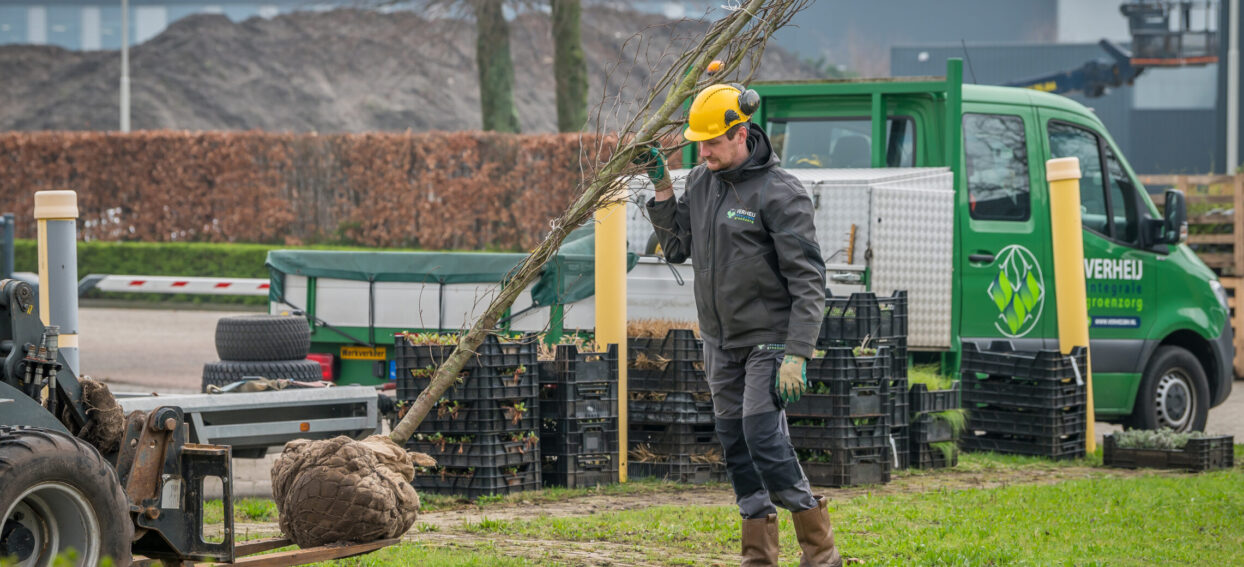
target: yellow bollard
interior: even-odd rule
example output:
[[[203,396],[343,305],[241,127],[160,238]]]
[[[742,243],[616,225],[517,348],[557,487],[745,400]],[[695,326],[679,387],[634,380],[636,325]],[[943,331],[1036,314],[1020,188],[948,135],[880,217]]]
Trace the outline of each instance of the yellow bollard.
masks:
[[[1057,302],[1060,352],[1067,354],[1076,346],[1090,347],[1084,266],[1080,189],[1081,172],[1078,157],[1049,159],[1046,164],[1046,176],[1049,186],[1052,246]],[[1092,454],[1095,450],[1095,417],[1090,348],[1086,368],[1080,369],[1086,382],[1087,398],[1086,452]]]
[[[610,344],[618,344],[618,461],[620,482],[627,482],[628,426],[627,403],[627,362],[626,206],[623,200],[596,211],[595,254],[595,338],[598,345],[605,347]],[[624,193],[627,187],[619,185],[617,193]]]

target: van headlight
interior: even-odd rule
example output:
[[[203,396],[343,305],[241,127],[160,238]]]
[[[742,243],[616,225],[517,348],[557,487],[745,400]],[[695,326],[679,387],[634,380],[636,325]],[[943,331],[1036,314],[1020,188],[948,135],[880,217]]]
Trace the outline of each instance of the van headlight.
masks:
[[[1224,310],[1230,312],[1227,293],[1223,285],[1217,280],[1212,280],[1210,283],[1212,289],[1220,302],[1220,303]]]

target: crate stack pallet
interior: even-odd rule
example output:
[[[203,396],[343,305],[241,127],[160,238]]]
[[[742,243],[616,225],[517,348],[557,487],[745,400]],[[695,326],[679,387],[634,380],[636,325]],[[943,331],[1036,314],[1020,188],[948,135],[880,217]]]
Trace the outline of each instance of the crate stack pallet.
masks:
[[[1087,416],[1087,390],[1081,374],[1087,369],[1085,348],[1077,348],[1068,356],[1056,350],[1014,351],[1007,342],[996,342],[986,351],[971,343],[964,343],[962,353],[962,403],[967,412],[967,428],[960,445],[967,451],[988,451],[1062,459],[1078,458],[1085,456],[1085,432]]]
[[[670,330],[664,338],[631,338],[628,342],[628,442],[629,446],[628,475],[634,478],[659,478],[688,483],[721,482],[727,480],[720,444],[715,435],[713,407],[703,365],[703,343],[691,330]]]
[[[809,360],[807,369],[808,389],[798,401],[787,405],[786,410],[792,444],[808,479],[815,486],[841,487],[889,482],[893,463],[893,457],[889,423],[893,410],[890,394],[890,367],[893,357],[887,345],[872,351],[863,350],[858,347],[828,347],[823,355]]]
[[[929,391],[924,384],[913,384],[908,392],[911,418],[909,452],[910,468],[923,469],[945,468],[957,466],[958,454],[959,433],[951,422],[952,417],[946,414],[961,410],[959,383],[954,383],[950,389]]]
[[[479,496],[507,494],[541,488],[537,362],[535,341],[503,342],[489,335],[464,366],[458,383],[448,390],[436,404],[407,444],[407,449],[425,453],[437,460],[437,467],[417,470],[413,484],[418,491],[459,495],[472,499]],[[399,335],[396,341],[398,400],[409,403],[427,388],[436,369],[453,351],[455,345],[419,344],[418,338]]]
[[[906,291],[899,290],[887,297],[879,297],[871,292],[854,293],[845,297],[827,295],[823,321],[817,343],[818,350],[834,347],[864,348],[888,347],[891,357],[888,389],[889,393],[891,444],[896,469],[907,468],[910,431],[910,410],[907,394],[907,355],[908,305]]]
[[[540,439],[543,485],[574,488],[616,483],[619,477],[617,442],[618,436],[618,407],[617,346],[611,344],[605,352],[580,352],[575,345],[557,345],[553,361],[539,361]]]

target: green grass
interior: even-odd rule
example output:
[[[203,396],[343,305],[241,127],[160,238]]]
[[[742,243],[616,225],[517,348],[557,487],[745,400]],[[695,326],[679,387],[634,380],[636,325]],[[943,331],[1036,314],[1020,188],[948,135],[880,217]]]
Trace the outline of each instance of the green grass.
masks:
[[[488,543],[458,548],[429,547],[418,543],[407,543],[401,545],[390,547],[362,556],[313,564],[322,567],[377,567],[408,566],[435,567],[527,567],[548,565],[549,563],[539,558],[512,557]]]
[[[910,367],[908,371],[908,376],[909,386],[916,384],[924,384],[929,391],[938,390],[943,390],[951,388],[953,384],[952,378],[940,374],[940,364],[936,363],[929,363],[927,364],[917,364]]]
[[[267,522],[277,522],[278,514],[274,501],[266,499],[242,498],[234,500],[234,514],[235,522],[242,523]],[[224,515],[222,501],[218,500],[209,500],[204,503],[204,525],[210,525],[222,524]]]
[[[1244,548],[1244,492],[1239,469],[1198,475],[1152,476],[1076,480],[1055,484],[1023,484],[994,489],[936,490],[931,492],[866,495],[831,504],[839,545],[847,555],[860,558],[872,565],[1066,565],[1240,564],[1239,550]],[[572,518],[550,518],[518,522],[488,522],[467,527],[476,533],[585,542],[600,541],[664,547],[669,564],[679,564],[679,554],[714,552],[729,555],[738,548],[738,518],[734,507],[661,507]],[[798,552],[788,514],[782,513],[781,522],[784,564],[794,563]]]

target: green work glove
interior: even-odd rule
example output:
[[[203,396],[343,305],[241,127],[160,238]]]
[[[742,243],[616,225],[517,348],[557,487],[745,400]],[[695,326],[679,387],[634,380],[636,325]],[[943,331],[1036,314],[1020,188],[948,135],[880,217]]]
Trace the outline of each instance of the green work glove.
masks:
[[[639,151],[632,160],[633,164],[647,167],[647,174],[654,185],[663,180],[666,176],[666,164],[664,155],[658,146],[650,146]]]
[[[777,379],[777,388],[779,396],[785,403],[793,403],[801,397],[807,386],[806,371],[807,360],[803,357],[794,355],[786,355],[780,367]]]

